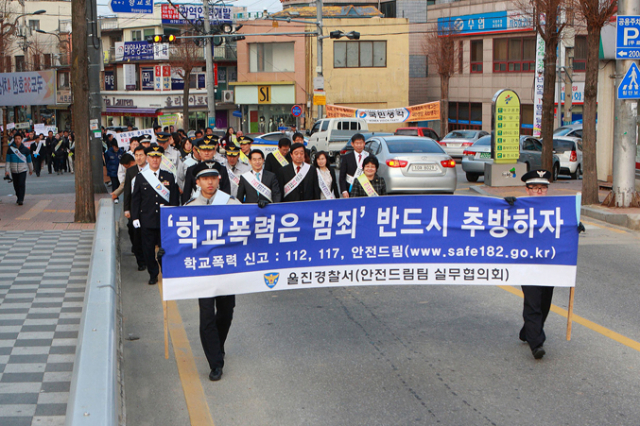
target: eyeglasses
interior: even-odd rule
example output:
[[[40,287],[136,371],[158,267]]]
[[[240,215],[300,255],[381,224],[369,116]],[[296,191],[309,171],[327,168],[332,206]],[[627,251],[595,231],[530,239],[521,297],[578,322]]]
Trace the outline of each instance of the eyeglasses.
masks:
[[[540,185],[538,186],[526,186],[528,187],[526,188],[540,193],[545,192],[548,190],[548,186],[544,185]]]

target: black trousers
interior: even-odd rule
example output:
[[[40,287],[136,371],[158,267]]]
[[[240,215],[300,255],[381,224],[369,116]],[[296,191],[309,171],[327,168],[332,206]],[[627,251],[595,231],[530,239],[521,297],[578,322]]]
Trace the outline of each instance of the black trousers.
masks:
[[[65,156],[66,158],[66,153],[60,153],[62,154],[57,154],[54,158],[55,163],[54,166],[56,171],[64,171],[66,166],[66,161]]]
[[[45,157],[49,175],[50,174],[52,173],[52,168],[54,165],[53,158],[51,154],[52,153],[47,153],[46,152]]]
[[[209,298],[203,298],[199,299],[200,318],[200,336],[202,345],[211,370],[224,366],[224,346],[231,325],[235,303],[235,295]]]
[[[42,163],[42,155],[38,155],[36,158],[36,156],[32,156],[32,161],[34,166],[34,170],[37,176],[40,176]]]
[[[546,339],[543,327],[549,313],[551,305],[554,287],[540,286],[522,286],[522,290],[524,294],[524,303],[523,314],[524,324],[520,332],[520,336],[521,340],[526,340],[532,350],[542,345]]]
[[[113,177],[110,176],[110,179],[112,184],[111,186],[112,192],[116,190],[120,185],[120,182],[117,176]]]
[[[145,266],[146,262],[144,256],[142,246],[142,235],[141,228],[136,229],[131,222],[130,218],[127,224],[129,236],[132,244],[132,251],[136,258],[137,264],[139,266]]]
[[[26,183],[27,173],[26,171],[21,173],[12,173],[13,186],[17,197],[17,202],[23,202],[24,200],[26,188]]]
[[[154,229],[142,227],[141,229],[142,249],[144,260],[151,278],[154,278],[158,276],[160,269],[156,258],[155,251],[156,244],[159,248],[161,244],[160,233],[160,229]]]

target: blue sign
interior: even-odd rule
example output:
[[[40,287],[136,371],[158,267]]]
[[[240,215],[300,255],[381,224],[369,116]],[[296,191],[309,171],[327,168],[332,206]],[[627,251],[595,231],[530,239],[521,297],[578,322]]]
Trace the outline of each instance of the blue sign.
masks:
[[[639,84],[640,76],[640,71],[638,67],[635,63],[631,63],[631,65],[629,69],[618,87],[618,99],[640,99],[640,88]]]
[[[115,89],[115,78],[114,71],[105,71],[104,74],[104,86],[105,91],[114,91]]]
[[[500,11],[487,13],[438,18],[438,31],[440,35],[465,35],[529,31],[533,30],[533,24],[531,16],[518,12],[510,11]]]
[[[519,197],[512,208],[500,198],[420,195],[376,197],[271,204],[261,209],[255,205],[161,207],[162,247],[167,251],[162,261],[166,300],[308,287],[385,284],[496,284],[573,286],[575,282],[578,243],[577,216],[580,200],[570,196],[542,197]]]
[[[215,128],[216,126],[216,121],[215,117],[208,117],[208,127]]]
[[[616,33],[616,59],[636,59],[640,58],[640,16],[618,16],[616,19],[617,28]]]
[[[116,61],[136,61],[159,60],[169,59],[169,48],[167,43],[149,43],[146,41],[132,41],[130,42],[117,42],[115,48],[115,53]]]
[[[141,89],[144,90],[154,90],[154,68],[142,68],[141,71],[141,79],[142,77],[141,85]]]
[[[232,114],[232,116],[240,118],[242,117],[242,112],[239,110],[234,110]]]
[[[302,108],[298,105],[294,105],[291,110],[292,115],[295,117],[299,117],[302,113]]]
[[[111,8],[114,13],[132,13],[149,14],[153,14],[153,0],[111,0],[110,4]]]

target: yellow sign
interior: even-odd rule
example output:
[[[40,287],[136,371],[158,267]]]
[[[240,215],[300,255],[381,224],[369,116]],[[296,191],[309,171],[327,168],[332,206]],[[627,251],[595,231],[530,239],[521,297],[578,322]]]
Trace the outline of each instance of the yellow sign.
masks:
[[[271,104],[271,86],[258,86],[258,103],[261,104]]]
[[[506,89],[500,91],[494,96],[493,103],[493,154],[495,163],[504,164],[509,164],[516,163],[519,157],[520,121],[520,100],[517,94],[511,90]]]
[[[322,91],[315,91],[314,94],[313,101],[314,105],[318,106],[319,105],[326,105],[326,92]]]

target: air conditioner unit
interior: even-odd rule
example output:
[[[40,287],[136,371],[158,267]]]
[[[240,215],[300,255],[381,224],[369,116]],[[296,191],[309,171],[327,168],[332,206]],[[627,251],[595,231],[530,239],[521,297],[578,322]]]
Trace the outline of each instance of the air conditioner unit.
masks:
[[[234,91],[232,90],[223,90],[222,93],[222,101],[226,103],[233,103],[234,101]]]

